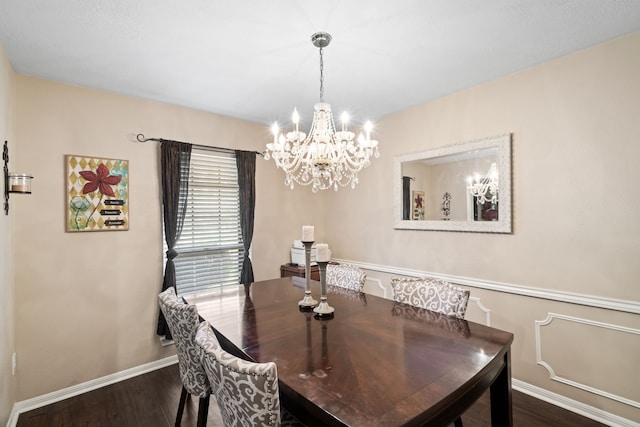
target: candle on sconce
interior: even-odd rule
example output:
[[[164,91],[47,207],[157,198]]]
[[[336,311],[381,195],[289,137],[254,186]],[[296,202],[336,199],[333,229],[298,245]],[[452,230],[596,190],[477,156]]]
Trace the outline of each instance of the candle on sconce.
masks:
[[[330,258],[328,244],[324,243],[318,243],[316,246],[316,261],[319,262],[329,262]]]
[[[17,174],[8,174],[8,178],[9,182],[8,187],[11,192],[20,193],[31,193],[31,180],[33,177],[28,174],[19,173]]]
[[[305,242],[313,242],[314,240],[314,226],[306,225],[302,227],[302,241]]]

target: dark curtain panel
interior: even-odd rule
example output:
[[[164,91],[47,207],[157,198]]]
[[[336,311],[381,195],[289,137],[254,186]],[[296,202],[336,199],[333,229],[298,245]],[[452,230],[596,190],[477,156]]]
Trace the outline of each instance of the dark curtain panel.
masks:
[[[167,259],[162,287],[162,291],[176,286],[175,266],[173,261],[178,255],[175,245],[181,233],[186,209],[188,186],[189,168],[192,149],[192,144],[164,140],[161,144],[161,177],[164,231],[167,247]],[[157,328],[157,334],[171,340],[171,335],[162,312],[160,311]]]
[[[256,153],[247,151],[235,150],[238,175],[240,212],[241,229],[243,242],[244,252],[240,282],[246,285],[251,284],[254,280],[253,268],[249,256],[249,251],[252,240],[254,225],[255,195],[255,181]]]
[[[402,220],[410,220],[411,201],[410,190],[410,185],[411,177],[404,176],[402,177],[403,185],[403,215]]]

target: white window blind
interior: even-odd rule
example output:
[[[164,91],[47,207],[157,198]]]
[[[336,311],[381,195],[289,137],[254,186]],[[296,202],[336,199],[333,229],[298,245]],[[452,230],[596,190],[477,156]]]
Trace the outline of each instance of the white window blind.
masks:
[[[190,294],[239,283],[244,250],[242,244],[239,208],[239,191],[235,155],[194,149],[191,155],[187,208],[183,228],[175,249],[180,253],[174,260],[176,271],[176,285],[178,295]]]

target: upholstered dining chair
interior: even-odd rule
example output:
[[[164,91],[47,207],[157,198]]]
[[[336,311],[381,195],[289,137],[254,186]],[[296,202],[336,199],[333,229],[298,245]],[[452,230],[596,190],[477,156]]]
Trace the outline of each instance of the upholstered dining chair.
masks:
[[[359,292],[363,292],[364,285],[366,278],[366,274],[363,270],[356,266],[348,264],[328,264],[326,271],[326,281],[327,285],[337,286]]]
[[[276,364],[274,362],[260,363],[251,362],[237,357],[227,352],[221,347],[209,322],[204,320],[198,327],[195,340],[201,361],[207,374],[221,414],[224,426],[233,427],[244,426],[248,427],[303,426],[298,420],[281,407]]]
[[[424,278],[393,278],[391,282],[393,290],[393,301],[407,304],[460,319],[464,319],[469,298],[470,292],[458,286],[452,284],[443,280],[431,277]],[[463,427],[462,419],[459,416],[454,422],[455,427]]]
[[[159,294],[159,303],[174,341],[178,358],[180,375],[183,386],[177,412],[175,426],[180,426],[186,401],[189,395],[198,396],[199,403],[197,427],[206,427],[211,390],[208,378],[199,357],[195,340],[196,331],[200,321],[197,309],[194,305],[187,304],[182,299],[178,298],[173,287],[171,287]]]
[[[458,318],[463,320],[466,313],[470,292],[460,287],[440,279],[429,277],[424,278],[392,278],[391,283],[393,290],[393,300],[397,302],[409,304],[413,306],[422,308]]]

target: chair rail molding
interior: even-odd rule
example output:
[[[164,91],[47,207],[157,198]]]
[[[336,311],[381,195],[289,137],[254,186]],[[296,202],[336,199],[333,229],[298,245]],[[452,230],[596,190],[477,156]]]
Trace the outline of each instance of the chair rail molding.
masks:
[[[459,276],[448,275],[419,270],[407,269],[396,267],[336,258],[334,261],[341,263],[347,263],[355,265],[366,270],[376,271],[384,273],[418,277],[429,276],[462,285],[499,292],[580,305],[635,314],[640,314],[640,301],[634,301],[615,299],[575,293],[550,290],[513,284],[489,281]]]
[[[626,404],[634,407],[640,409],[640,402],[636,401],[572,380],[557,375],[549,363],[542,360],[541,327],[550,325],[554,319],[558,319],[585,325],[602,328],[635,335],[640,335],[640,330],[619,325],[612,324],[571,316],[549,312],[545,320],[535,320],[536,359],[537,363],[549,371],[550,379],[574,387]]]

